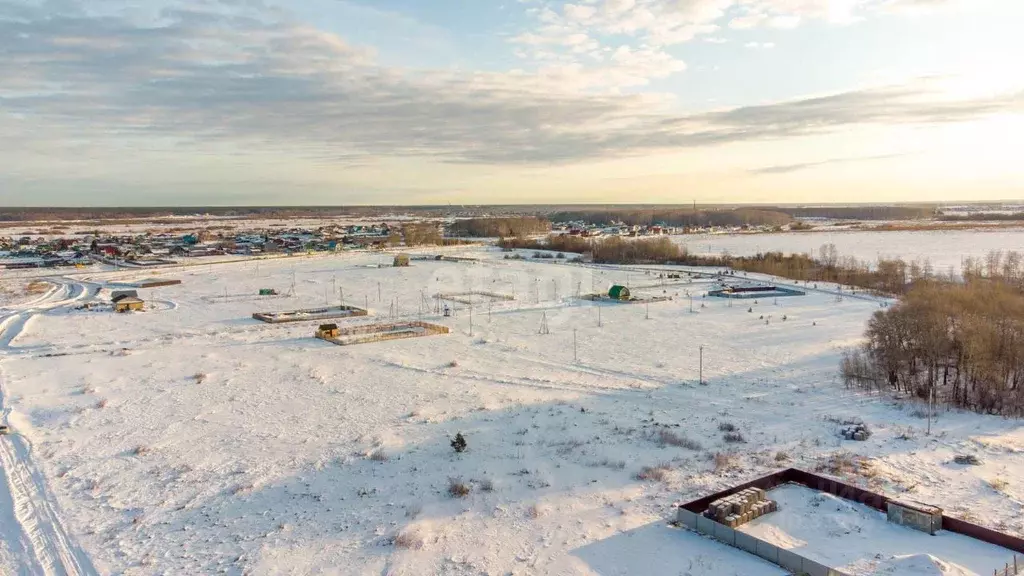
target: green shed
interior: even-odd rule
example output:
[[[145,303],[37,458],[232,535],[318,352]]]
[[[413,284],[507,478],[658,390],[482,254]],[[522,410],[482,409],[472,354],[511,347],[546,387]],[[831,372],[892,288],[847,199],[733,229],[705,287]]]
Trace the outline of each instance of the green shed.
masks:
[[[259,295],[262,296],[268,296],[277,295],[277,290],[268,288],[264,288],[259,290]]]
[[[627,287],[620,285],[616,285],[611,287],[608,294],[610,298],[617,300],[630,300],[631,297],[629,289]]]

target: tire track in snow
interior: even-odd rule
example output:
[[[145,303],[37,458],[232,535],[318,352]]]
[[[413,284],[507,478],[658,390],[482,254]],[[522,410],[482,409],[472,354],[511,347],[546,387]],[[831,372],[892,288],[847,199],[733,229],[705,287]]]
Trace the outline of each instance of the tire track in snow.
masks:
[[[2,469],[0,504],[0,535],[14,556],[18,576],[92,576],[98,573],[87,555],[68,534],[59,517],[53,496],[48,489],[44,476],[35,466],[31,458],[32,446],[27,438],[18,434],[0,436],[0,465]],[[46,299],[33,302],[34,306],[0,319],[0,352],[7,356],[11,344],[21,333],[28,321],[39,312],[69,305],[86,297],[90,293],[85,285],[63,281],[58,288],[48,293]],[[0,421],[8,425],[11,409],[7,404],[2,370],[0,370]]]

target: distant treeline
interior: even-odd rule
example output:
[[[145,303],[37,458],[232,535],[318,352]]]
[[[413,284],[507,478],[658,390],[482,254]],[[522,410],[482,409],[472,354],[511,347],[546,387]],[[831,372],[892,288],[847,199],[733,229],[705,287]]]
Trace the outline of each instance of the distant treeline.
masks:
[[[532,235],[543,234],[551,231],[551,224],[549,220],[538,217],[527,216],[523,217],[493,218],[478,218],[458,220],[449,226],[449,235],[464,237],[504,238],[508,237],[521,238]]]
[[[598,225],[607,225],[617,221],[628,225],[662,225],[686,227],[731,226],[782,226],[794,220],[791,216],[783,212],[753,208],[738,208],[730,210],[657,209],[592,209],[555,212],[548,216],[552,221],[561,222],[581,221]]]
[[[898,304],[885,311],[877,311],[869,323],[864,346],[844,356],[840,372],[848,386],[876,390],[885,390],[934,400],[937,404],[962,408],[982,413],[1024,417],[1024,294],[1021,289],[1020,254],[1008,253],[1000,266],[981,268],[981,275],[970,274],[961,282],[924,281],[916,283]]]
[[[785,213],[794,218],[818,218],[840,220],[907,220],[931,218],[936,214],[935,208],[930,206],[868,206],[829,206],[764,208],[766,209]]]
[[[595,262],[610,264],[666,264],[725,267],[741,271],[767,274],[803,282],[833,282],[873,292],[902,296],[917,280],[941,278],[942,274],[934,269],[929,262],[907,262],[901,259],[881,259],[871,262],[840,255],[833,244],[822,245],[816,255],[770,252],[749,256],[710,256],[691,254],[685,248],[666,237],[635,239],[613,237],[593,239],[555,233],[543,239],[505,238],[498,243],[505,249],[547,250],[581,254],[591,254]],[[964,263],[963,275],[977,277],[988,274],[986,270],[1007,266],[1003,273],[1009,278],[1016,278],[1022,268],[1014,255],[1003,256],[998,253],[981,260],[968,258]]]
[[[975,213],[956,215],[943,215],[938,219],[948,222],[966,222],[989,221],[1001,221],[1005,222],[1014,221],[1024,221],[1024,212],[1008,213],[980,213]]]

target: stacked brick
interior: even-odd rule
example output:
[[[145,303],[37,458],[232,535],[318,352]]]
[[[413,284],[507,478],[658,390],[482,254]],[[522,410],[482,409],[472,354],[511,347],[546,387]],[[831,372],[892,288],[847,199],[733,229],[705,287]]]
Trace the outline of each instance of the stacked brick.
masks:
[[[777,502],[767,499],[765,490],[758,488],[748,488],[731,495],[712,502],[704,513],[704,516],[732,528],[738,527],[764,515],[778,510]]]

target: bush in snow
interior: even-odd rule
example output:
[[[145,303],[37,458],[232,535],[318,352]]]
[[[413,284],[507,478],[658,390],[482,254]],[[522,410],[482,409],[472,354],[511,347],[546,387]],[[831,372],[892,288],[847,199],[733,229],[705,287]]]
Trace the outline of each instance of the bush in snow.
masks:
[[[662,463],[655,466],[644,466],[636,475],[636,479],[645,481],[650,480],[661,482],[666,480],[671,469],[670,465],[666,463]]]
[[[451,445],[455,452],[460,453],[464,452],[468,447],[467,442],[463,435],[459,432],[451,442]]]
[[[452,498],[461,498],[471,494],[471,487],[460,479],[456,478],[449,478],[448,493]]]
[[[662,428],[657,433],[656,441],[664,446],[672,446],[685,448],[691,450],[698,451],[703,448],[699,443],[673,431],[668,429]]]

